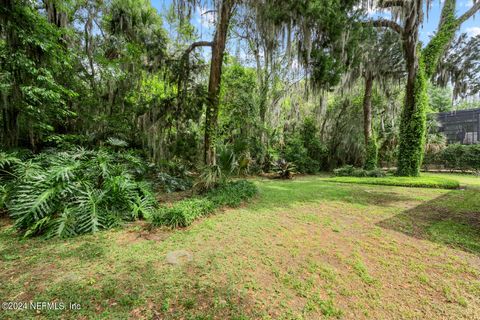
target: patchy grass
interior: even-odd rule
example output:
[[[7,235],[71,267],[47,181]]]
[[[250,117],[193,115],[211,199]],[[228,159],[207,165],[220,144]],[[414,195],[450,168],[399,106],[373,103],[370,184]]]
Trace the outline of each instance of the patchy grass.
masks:
[[[457,189],[460,187],[460,183],[456,180],[443,177],[445,176],[432,176],[410,177],[396,177],[392,176],[390,177],[335,177],[327,179],[325,181],[333,182],[346,183],[367,184],[391,186],[413,187],[424,188],[434,188],[453,189]]]
[[[57,301],[81,303],[81,310],[0,311],[0,319],[156,319],[474,319],[480,314],[480,272],[479,229],[480,198],[476,189],[454,190],[393,187],[357,184],[335,184],[318,177],[305,177],[289,181],[255,180],[260,193],[255,201],[245,206],[200,219],[183,230],[158,229],[150,230],[139,224],[67,240],[24,240],[16,236],[9,220],[0,220],[0,297],[5,301]],[[193,255],[193,261],[180,265],[170,265],[165,261],[166,254],[174,250],[189,250]]]

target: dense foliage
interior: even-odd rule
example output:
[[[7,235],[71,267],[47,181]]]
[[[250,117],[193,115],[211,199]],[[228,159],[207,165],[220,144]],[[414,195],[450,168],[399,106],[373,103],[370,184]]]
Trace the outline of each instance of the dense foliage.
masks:
[[[380,169],[374,169],[368,170],[360,168],[356,168],[350,165],[348,165],[334,170],[334,174],[335,176],[344,177],[350,176],[351,177],[385,177],[386,173]]]
[[[26,155],[1,153],[0,160],[3,187],[2,204],[7,208],[15,222],[15,226],[24,236],[43,235],[47,237],[69,237],[84,233],[90,233],[120,225],[124,222],[149,217],[157,204],[150,185],[142,179],[146,173],[148,167],[141,158],[130,152],[115,152],[107,149],[87,150],[79,148],[71,151],[50,150],[39,155]]]
[[[461,35],[455,40],[456,30],[480,8],[478,2],[459,17],[454,0],[442,1],[439,28],[430,41],[423,46],[418,39],[419,28],[423,19],[423,0],[401,2],[393,11],[392,20],[376,20],[368,13],[373,9],[392,9],[392,2],[341,0],[245,0],[167,1],[163,7],[149,0],[71,1],[3,0],[0,9],[0,92],[2,102],[0,139],[2,150],[0,192],[0,207],[7,211],[23,234],[63,237],[100,230],[151,215],[157,203],[148,184],[157,192],[191,191],[202,197],[189,200],[173,211],[164,208],[155,217],[184,217],[171,225],[188,225],[195,217],[207,214],[212,206],[239,204],[246,187],[240,184],[233,187],[228,184],[232,178],[263,174],[288,180],[298,174],[310,174],[337,169],[334,174],[349,176],[380,176],[384,173],[376,167],[397,167],[398,175],[417,176],[424,158],[427,164],[441,164],[450,169],[478,170],[477,147],[446,146],[445,140],[434,129],[437,125],[431,113],[478,106],[478,99],[470,97],[478,92],[478,37]]]
[[[243,202],[255,196],[257,192],[256,186],[251,182],[240,180],[225,184],[213,189],[201,198],[192,198],[179,201],[170,206],[163,206],[151,216],[151,222],[153,226],[168,226],[173,228],[182,227],[186,227],[192,224],[198,218],[211,214],[217,209],[223,207],[237,207]]]
[[[427,169],[433,165],[440,169],[444,169],[466,171],[473,171],[480,174],[480,144],[472,145],[451,144],[443,149],[439,150],[432,155],[425,164]]]

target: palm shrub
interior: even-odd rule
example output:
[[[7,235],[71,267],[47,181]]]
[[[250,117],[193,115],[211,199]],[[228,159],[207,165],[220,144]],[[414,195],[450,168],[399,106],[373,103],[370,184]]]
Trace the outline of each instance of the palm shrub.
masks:
[[[48,237],[69,237],[85,233],[91,233],[117,226],[123,222],[148,217],[154,209],[156,202],[150,186],[143,178],[147,171],[147,166],[141,158],[131,152],[115,152],[107,149],[89,150],[80,148],[67,151],[50,150],[27,160],[15,163],[13,170],[14,179],[11,185],[12,191],[6,202],[8,212],[15,222],[15,227],[25,236],[44,235]]]
[[[292,178],[294,173],[296,173],[296,167],[294,164],[283,159],[279,159],[274,165],[275,170],[279,177],[279,178],[284,179],[290,179]]]
[[[238,167],[238,163],[236,159],[235,154],[231,148],[225,146],[219,147],[218,153],[216,159],[216,164],[208,166],[203,167],[197,180],[194,187],[199,193],[203,193],[207,192],[224,184],[234,175]]]

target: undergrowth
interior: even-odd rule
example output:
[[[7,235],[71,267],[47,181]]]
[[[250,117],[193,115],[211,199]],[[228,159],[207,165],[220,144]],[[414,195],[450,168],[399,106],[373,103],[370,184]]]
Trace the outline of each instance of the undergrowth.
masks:
[[[211,190],[202,197],[193,198],[179,201],[170,206],[163,206],[151,216],[151,224],[154,226],[168,226],[173,228],[182,227],[186,227],[192,224],[198,218],[211,214],[217,209],[224,206],[231,207],[238,207],[243,202],[253,197],[257,192],[256,186],[251,182],[243,180],[229,182]]]

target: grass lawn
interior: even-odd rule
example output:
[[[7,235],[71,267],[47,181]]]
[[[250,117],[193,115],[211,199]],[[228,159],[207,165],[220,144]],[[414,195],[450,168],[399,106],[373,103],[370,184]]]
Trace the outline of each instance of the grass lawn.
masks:
[[[252,202],[239,209],[229,210],[198,221],[186,229],[173,231],[164,229],[148,230],[141,224],[67,240],[21,240],[16,237],[7,218],[0,221],[0,296],[2,301],[56,301],[81,303],[81,310],[0,312],[0,319],[42,318],[83,319],[314,319],[331,318],[354,319],[478,319],[480,314],[480,195],[476,189],[457,190],[393,187],[328,182],[322,177],[303,177],[292,181],[256,180],[261,194]],[[193,254],[193,261],[180,265],[169,265],[165,256],[173,250],[187,250]]]

